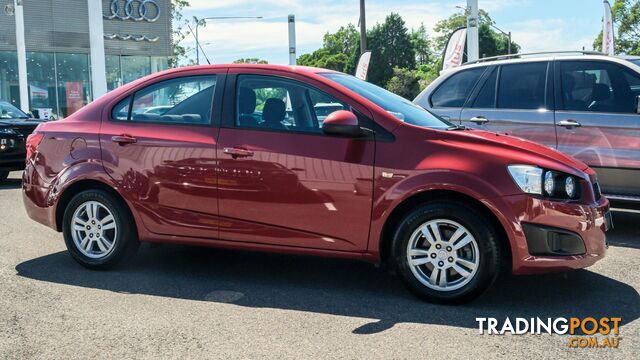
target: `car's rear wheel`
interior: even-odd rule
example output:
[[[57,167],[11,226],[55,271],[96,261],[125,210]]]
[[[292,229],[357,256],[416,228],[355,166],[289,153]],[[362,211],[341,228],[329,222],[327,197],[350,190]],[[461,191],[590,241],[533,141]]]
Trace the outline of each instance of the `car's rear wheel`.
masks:
[[[397,267],[407,287],[414,293],[427,301],[439,303],[458,304],[472,300],[487,290],[499,274],[501,258],[497,232],[492,222],[481,213],[473,208],[461,203],[445,201],[436,201],[418,207],[405,216],[395,234],[393,246],[393,256]]]
[[[9,171],[0,171],[0,184],[5,182],[7,180],[9,173]]]
[[[136,227],[128,209],[121,201],[105,191],[99,190],[88,190],[77,194],[72,199],[65,210],[63,218],[63,232],[66,245],[69,252],[75,260],[85,267],[93,269],[107,269],[127,259],[137,251],[139,244]]]

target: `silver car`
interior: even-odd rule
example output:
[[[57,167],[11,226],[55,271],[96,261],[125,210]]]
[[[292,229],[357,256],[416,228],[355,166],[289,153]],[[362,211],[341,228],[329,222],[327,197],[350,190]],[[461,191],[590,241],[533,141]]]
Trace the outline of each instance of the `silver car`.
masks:
[[[483,59],[445,72],[416,97],[415,103],[457,124],[536,141],[578,158],[597,171],[602,192],[615,204],[622,207],[636,207],[640,205],[640,57],[613,57],[591,52],[551,53],[524,54]]]

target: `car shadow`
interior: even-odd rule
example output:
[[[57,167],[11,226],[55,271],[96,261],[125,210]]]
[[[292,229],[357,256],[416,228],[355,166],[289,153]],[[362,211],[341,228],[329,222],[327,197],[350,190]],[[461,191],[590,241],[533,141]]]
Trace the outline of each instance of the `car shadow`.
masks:
[[[638,225],[638,221],[640,221],[640,213],[618,211],[614,211],[612,216],[613,220],[614,228],[607,233],[607,237],[609,240],[609,244],[613,246],[640,249],[640,228]]]
[[[89,271],[76,264],[66,252],[59,252],[24,262],[16,266],[18,275],[30,279],[128,294],[141,294],[190,300],[226,303],[255,308],[273,308],[374,319],[370,322],[351,331],[356,334],[370,334],[382,332],[400,323],[414,323],[435,324],[477,329],[476,317],[525,317],[555,318],[575,316],[588,317],[622,317],[622,325],[638,319],[640,297],[634,288],[624,283],[586,270],[537,276],[507,277],[499,282],[484,296],[464,306],[448,306],[425,303],[412,296],[401,284],[399,278],[365,263],[333,259],[244,252],[165,245],[149,248],[145,246],[130,264],[112,271]]]
[[[22,183],[20,179],[13,178],[9,178],[4,181],[0,183],[0,190],[18,189],[21,188]]]

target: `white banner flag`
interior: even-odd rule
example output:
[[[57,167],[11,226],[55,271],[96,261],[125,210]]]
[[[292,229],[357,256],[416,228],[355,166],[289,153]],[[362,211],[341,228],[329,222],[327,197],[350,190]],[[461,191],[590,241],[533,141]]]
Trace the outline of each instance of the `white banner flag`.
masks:
[[[611,56],[615,54],[614,45],[614,31],[611,6],[607,0],[604,0],[604,12],[603,31],[603,35],[602,52],[606,54]]]
[[[371,57],[371,51],[365,51],[361,56],[358,62],[355,75],[358,78],[366,81],[369,64]]]
[[[467,35],[467,28],[460,28],[451,34],[446,46],[443,58],[443,65],[442,69],[443,71],[448,69],[457,67],[461,65],[463,60],[465,44]]]

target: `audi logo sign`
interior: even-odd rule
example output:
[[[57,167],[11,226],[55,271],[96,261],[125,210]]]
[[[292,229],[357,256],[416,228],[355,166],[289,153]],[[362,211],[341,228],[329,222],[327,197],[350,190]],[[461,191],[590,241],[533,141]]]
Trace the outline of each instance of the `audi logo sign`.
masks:
[[[161,12],[159,4],[154,0],[112,0],[109,7],[110,15],[103,15],[107,19],[119,19],[124,21],[128,20],[154,22],[159,19]]]

